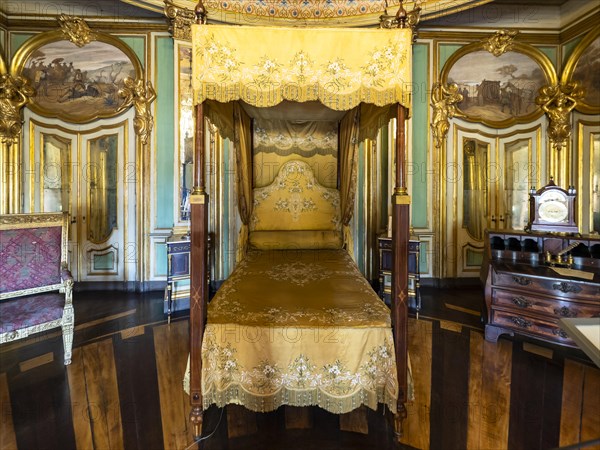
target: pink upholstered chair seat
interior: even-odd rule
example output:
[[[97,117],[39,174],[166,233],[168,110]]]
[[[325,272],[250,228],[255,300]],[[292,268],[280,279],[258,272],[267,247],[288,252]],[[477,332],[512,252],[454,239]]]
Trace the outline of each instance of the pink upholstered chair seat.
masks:
[[[64,308],[65,298],[64,294],[54,293],[44,293],[18,298],[4,300],[0,302],[0,333],[10,332],[15,330],[22,329],[54,321],[62,318]]]
[[[74,279],[68,268],[68,230],[69,220],[68,213],[37,213],[0,215],[0,344],[6,343],[25,338],[29,335],[60,327],[62,332],[65,365],[71,364],[74,327],[74,312],[72,297]]]

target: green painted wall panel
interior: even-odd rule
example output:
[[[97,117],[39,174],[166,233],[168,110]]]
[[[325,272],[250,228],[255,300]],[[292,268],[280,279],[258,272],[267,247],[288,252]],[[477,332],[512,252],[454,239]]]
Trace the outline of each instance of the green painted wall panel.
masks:
[[[556,69],[557,65],[558,57],[557,47],[549,47],[539,46],[538,49],[548,57]]]
[[[427,228],[427,209],[428,205],[427,192],[427,152],[428,148],[427,143],[429,133],[428,126],[428,112],[429,108],[428,87],[428,44],[415,44],[413,48],[413,76],[412,147],[412,167],[409,167],[409,177],[412,171],[412,226],[416,228]]]
[[[18,49],[22,46],[25,41],[35,35],[33,34],[10,33],[10,48],[11,52],[10,56],[11,60]],[[10,66],[10,61],[6,61],[7,65]]]
[[[463,46],[459,44],[441,44],[439,47],[439,67],[440,73],[446,61],[450,58],[450,56]]]
[[[583,39],[584,35],[582,35],[572,40],[564,45],[562,51],[562,63],[565,64],[572,53],[574,49],[577,45]]]
[[[428,249],[429,243],[427,242],[422,242],[420,243],[419,252],[419,272],[420,274],[424,274],[428,273],[428,266],[429,262],[428,257],[429,256]]]
[[[156,188],[156,227],[161,228],[171,228],[174,223],[173,211],[174,191],[174,159],[175,155],[174,146],[174,103],[173,99],[174,87],[174,75],[172,63],[164,63],[174,61],[174,50],[173,39],[164,37],[156,40],[156,59],[163,64],[157,64],[157,73],[156,90],[157,94],[156,121],[156,177],[153,184]]]
[[[165,243],[155,243],[155,248],[154,246],[155,254],[155,276],[167,276],[167,251]]]
[[[145,38],[140,36],[141,37],[127,36],[119,36],[120,40],[127,44],[134,52],[140,61],[143,68],[145,64]],[[156,64],[159,66],[161,64]],[[160,59],[157,61],[161,61]]]

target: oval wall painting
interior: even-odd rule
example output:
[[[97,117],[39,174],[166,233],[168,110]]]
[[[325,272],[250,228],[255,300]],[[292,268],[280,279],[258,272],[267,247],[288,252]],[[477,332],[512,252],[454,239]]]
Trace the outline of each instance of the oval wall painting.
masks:
[[[545,73],[538,63],[530,57],[524,54],[516,52],[507,52],[497,57],[486,51],[482,50],[469,53],[458,59],[448,72],[447,83],[456,83],[464,100],[458,104],[459,109],[472,120],[482,120],[489,123],[500,122],[541,114],[541,108],[534,102],[540,88],[547,83]]]
[[[600,36],[597,36],[588,46],[583,52],[577,62],[570,80],[579,81],[585,89],[585,95],[584,100],[586,104],[596,108],[600,106]]]
[[[115,114],[124,101],[117,93],[123,85],[123,78],[128,77],[136,78],[135,68],[127,55],[117,47],[100,41],[94,41],[80,48],[69,41],[62,40],[43,45],[34,51],[28,58],[22,72],[30,81],[36,91],[32,105],[33,109],[39,108],[43,114],[58,115],[79,122],[91,120],[98,117],[108,117]]]

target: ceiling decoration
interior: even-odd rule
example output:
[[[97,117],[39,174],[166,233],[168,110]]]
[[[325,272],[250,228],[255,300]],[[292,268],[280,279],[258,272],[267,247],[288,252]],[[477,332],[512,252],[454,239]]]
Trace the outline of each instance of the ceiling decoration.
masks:
[[[399,0],[276,0],[202,0],[208,14],[209,22],[240,24],[322,26],[340,25],[349,26],[361,26],[378,25],[380,16],[387,13],[393,15],[397,12]],[[424,0],[404,2],[405,10],[410,11],[419,5],[422,9],[421,20],[431,19],[458,12],[490,2],[492,0]],[[139,7],[155,11],[164,11],[164,2],[160,0],[125,0],[129,3]],[[181,8],[193,11],[197,2],[189,0],[170,0],[171,3]]]

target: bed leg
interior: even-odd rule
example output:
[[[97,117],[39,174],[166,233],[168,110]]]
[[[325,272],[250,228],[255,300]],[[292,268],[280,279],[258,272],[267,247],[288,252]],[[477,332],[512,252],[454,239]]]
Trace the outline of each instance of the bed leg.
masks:
[[[394,417],[394,430],[396,438],[399,443],[403,435],[403,429],[404,421],[407,416],[407,410],[403,404],[398,406],[398,410]]]
[[[198,439],[201,436],[203,419],[203,412],[201,406],[193,406],[190,415],[190,421],[192,425],[193,429],[193,433],[194,439]]]

